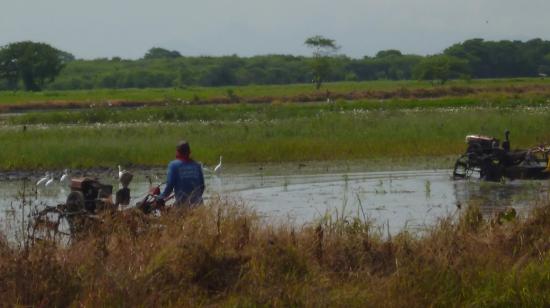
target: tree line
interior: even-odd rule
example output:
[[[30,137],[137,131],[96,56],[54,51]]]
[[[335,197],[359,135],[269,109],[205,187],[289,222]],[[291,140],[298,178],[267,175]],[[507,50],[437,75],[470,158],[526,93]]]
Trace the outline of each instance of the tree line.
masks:
[[[550,74],[550,41],[535,39],[527,41],[486,41],[482,39],[473,39],[452,45],[439,54],[427,56],[404,54],[398,50],[383,50],[372,56],[366,56],[360,59],[348,57],[337,53],[338,47],[335,41],[319,36],[306,39],[305,44],[312,49],[312,56],[276,55],[262,55],[250,57],[240,57],[236,55],[212,57],[208,56],[184,57],[177,51],[156,47],[150,49],[141,59],[129,60],[118,57],[89,60],[76,59],[70,54],[43,43],[25,42],[12,43],[0,48],[0,90],[15,90],[22,89],[34,91],[43,89],[60,90],[111,88],[150,88],[200,86],[227,86],[232,85],[313,83],[320,87],[323,81],[403,80],[416,79],[445,83],[448,79],[469,78],[533,77]]]

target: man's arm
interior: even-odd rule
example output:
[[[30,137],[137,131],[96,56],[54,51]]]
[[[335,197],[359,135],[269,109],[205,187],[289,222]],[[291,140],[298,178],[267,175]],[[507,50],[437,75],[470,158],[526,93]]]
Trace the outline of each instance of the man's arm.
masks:
[[[166,186],[164,190],[159,196],[159,198],[163,198],[164,199],[168,197],[172,192],[174,188],[175,182],[176,171],[172,164],[169,164],[167,172],[167,181]]]

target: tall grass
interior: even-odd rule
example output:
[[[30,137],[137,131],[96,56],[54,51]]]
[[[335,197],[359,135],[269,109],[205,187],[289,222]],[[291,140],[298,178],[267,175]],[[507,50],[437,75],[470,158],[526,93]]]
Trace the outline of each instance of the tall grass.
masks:
[[[187,138],[192,144],[194,158],[207,163],[215,163],[220,154],[229,162],[272,162],[392,158],[451,155],[457,155],[465,150],[464,135],[472,133],[481,133],[499,137],[506,128],[512,130],[512,147],[525,147],[550,141],[550,114],[543,109],[468,109],[369,111],[331,112],[320,112],[313,117],[301,117],[263,121],[254,120],[238,121],[190,121],[181,123],[152,122],[148,123],[80,125],[66,125],[6,126],[0,129],[2,148],[0,152],[0,169],[29,169],[42,168],[115,166],[119,164],[133,165],[163,165],[173,157],[174,145],[180,138]]]
[[[465,306],[546,306],[550,304],[548,289],[550,285],[550,205],[537,208],[526,220],[500,221],[496,219],[481,220],[478,208],[471,204],[457,220],[443,219],[424,236],[420,237],[404,232],[385,240],[367,223],[355,217],[342,217],[331,222],[327,220],[302,226],[266,224],[247,208],[229,202],[218,200],[191,211],[173,211],[158,218],[145,217],[137,213],[129,212],[103,215],[103,223],[93,226],[69,247],[59,247],[45,241],[14,247],[4,240],[0,242],[0,298],[9,306],[253,306],[378,306],[390,307]]]

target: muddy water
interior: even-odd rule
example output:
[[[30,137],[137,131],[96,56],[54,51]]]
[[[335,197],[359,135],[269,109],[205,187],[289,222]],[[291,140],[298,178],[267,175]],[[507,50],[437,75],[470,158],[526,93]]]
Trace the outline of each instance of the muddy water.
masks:
[[[393,233],[403,229],[414,230],[421,230],[434,224],[437,219],[443,217],[454,216],[469,203],[475,202],[481,206],[483,212],[487,214],[506,207],[514,207],[520,213],[525,213],[531,207],[546,201],[549,195],[549,185],[547,181],[516,181],[508,183],[481,183],[477,181],[452,181],[449,170],[396,171],[379,172],[353,172],[353,168],[348,168],[344,171],[332,170],[307,170],[282,168],[273,173],[260,168],[227,168],[221,176],[206,175],[207,188],[206,199],[219,197],[232,199],[247,204],[255,209],[269,221],[301,224],[313,221],[327,215],[349,216],[369,219]],[[53,205],[64,202],[69,190],[58,183],[51,187],[38,189],[32,184],[36,181],[34,177],[26,181],[21,179],[0,182],[0,215],[4,229],[8,227],[6,221],[24,219],[25,215],[20,209],[22,203],[32,206]],[[153,170],[145,172],[136,172],[131,187],[134,204],[146,194],[149,186],[149,177],[155,182],[163,181],[164,170]],[[105,174],[100,177],[101,181],[118,187],[114,175]]]
[[[423,230],[432,225],[441,217],[455,216],[470,203],[478,204],[484,214],[488,215],[512,206],[521,214],[526,214],[531,207],[546,201],[549,196],[549,183],[545,181],[516,181],[508,183],[481,183],[477,181],[452,181],[450,170],[436,170],[432,171],[406,171],[309,174],[310,175],[297,174],[272,176],[242,175],[222,180],[222,188],[225,181],[232,181],[233,188],[227,188],[231,195],[244,200],[269,217],[284,221],[293,221],[301,224],[321,217],[327,214],[333,215],[373,219],[378,226],[385,225],[392,234],[404,229],[413,230]]]

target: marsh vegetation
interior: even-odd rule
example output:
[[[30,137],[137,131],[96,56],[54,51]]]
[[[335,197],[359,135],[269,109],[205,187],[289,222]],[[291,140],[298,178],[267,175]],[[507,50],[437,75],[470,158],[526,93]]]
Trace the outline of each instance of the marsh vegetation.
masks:
[[[162,165],[173,156],[173,141],[185,136],[195,145],[194,157],[212,165],[221,154],[231,163],[308,161],[312,160],[395,159],[418,157],[456,155],[464,151],[464,135],[472,133],[480,133],[500,137],[506,128],[512,131],[513,147],[526,147],[549,141],[550,121],[546,107],[530,107],[530,102],[505,101],[501,104],[507,108],[476,106],[472,100],[438,100],[427,102],[409,102],[424,107],[410,108],[405,101],[388,102],[385,109],[375,102],[310,105],[252,106],[244,105],[209,107],[176,107],[113,111],[109,110],[29,114],[6,119],[8,123],[0,128],[3,150],[0,154],[0,168],[6,170],[46,168],[82,168],[114,166],[118,164],[152,166]],[[42,122],[49,124],[29,124]],[[539,101],[544,106],[546,101]]]

